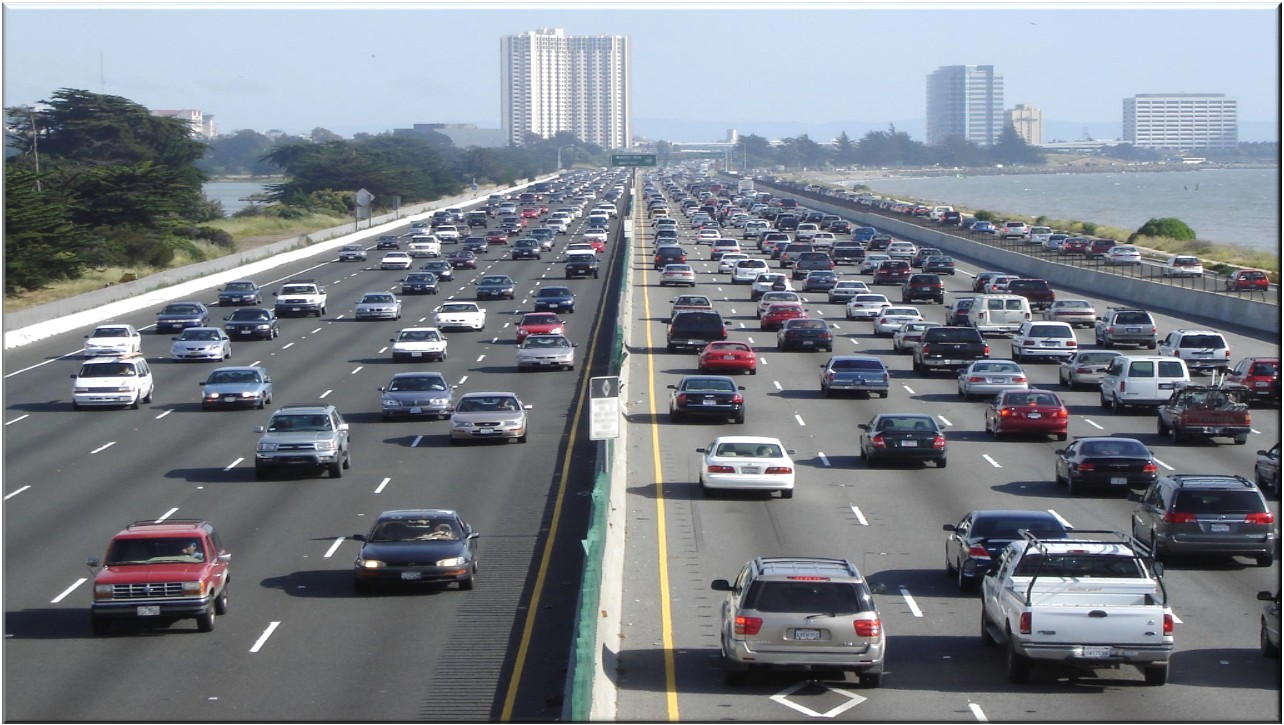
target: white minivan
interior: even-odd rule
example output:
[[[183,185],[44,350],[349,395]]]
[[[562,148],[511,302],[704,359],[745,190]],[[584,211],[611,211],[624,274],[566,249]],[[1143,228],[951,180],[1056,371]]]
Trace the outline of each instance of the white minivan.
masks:
[[[1013,294],[984,294],[976,296],[968,317],[968,324],[985,334],[1014,333],[1021,329],[1023,324],[1033,318],[1028,299],[1022,296]]]
[[[1179,358],[1156,356],[1132,356],[1120,355],[1112,359],[1100,382],[1100,406],[1118,411],[1127,406],[1157,406],[1167,401],[1176,387],[1190,382],[1190,374],[1185,362]]]

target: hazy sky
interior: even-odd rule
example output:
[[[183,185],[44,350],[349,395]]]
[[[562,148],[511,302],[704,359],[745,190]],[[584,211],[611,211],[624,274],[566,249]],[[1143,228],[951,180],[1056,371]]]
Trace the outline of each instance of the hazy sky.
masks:
[[[1223,93],[1238,100],[1240,122],[1275,122],[1280,102],[1280,19],[1277,3],[1021,5],[766,3],[722,3],[385,3],[374,5],[309,3],[75,4],[5,2],[3,20],[3,106],[33,104],[63,87],[115,94],[152,108],[196,108],[215,116],[219,132],[279,129],[301,134],[320,126],[347,136],[431,122],[471,122],[490,129],[500,126],[500,37],[545,27],[562,28],[573,35],[619,34],[631,36],[635,132],[644,132],[644,119],[716,121],[744,130],[756,122],[920,119],[925,116],[925,76],[942,65],[993,65],[1005,78],[1005,107],[1022,103],[1042,109],[1046,121],[1120,122],[1123,98],[1140,93]]]

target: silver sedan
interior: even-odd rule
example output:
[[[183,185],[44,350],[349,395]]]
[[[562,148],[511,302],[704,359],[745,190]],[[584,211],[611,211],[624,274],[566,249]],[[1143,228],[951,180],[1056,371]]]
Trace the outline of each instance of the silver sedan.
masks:
[[[1018,364],[1009,360],[981,360],[973,362],[969,367],[961,370],[958,376],[958,395],[966,400],[975,396],[994,395],[1004,390],[1019,389],[1028,389],[1028,376]]]
[[[356,305],[355,314],[357,320],[372,319],[400,319],[402,304],[392,293],[378,292],[380,293],[366,293]]]
[[[1076,352],[1059,364],[1059,378],[1061,385],[1072,388],[1077,385],[1097,387],[1102,376],[1113,358],[1119,356],[1118,352],[1094,350],[1082,350]]]
[[[263,409],[272,399],[272,382],[265,368],[258,366],[242,366],[238,367],[220,367],[211,372],[207,379],[199,384],[202,388],[202,410],[207,410],[245,406]]]

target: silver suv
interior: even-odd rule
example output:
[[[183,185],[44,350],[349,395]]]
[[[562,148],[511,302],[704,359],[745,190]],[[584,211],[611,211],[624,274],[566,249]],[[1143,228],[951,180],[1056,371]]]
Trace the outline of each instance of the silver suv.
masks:
[[[722,578],[711,582],[712,590],[728,592],[722,606],[721,649],[728,685],[743,683],[752,668],[855,671],[862,687],[879,687],[884,669],[886,639],[869,585],[850,560],[806,557],[760,557],[746,563],[733,584]]]
[[[1243,556],[1253,558],[1258,566],[1269,567],[1273,564],[1276,545],[1275,518],[1262,493],[1254,483],[1238,475],[1206,474],[1173,474],[1160,478],[1140,497],[1131,515],[1132,535],[1141,541],[1148,542],[1156,558],[1168,555],[1225,556]]]
[[[351,467],[349,425],[333,405],[293,405],[282,407],[273,413],[267,427],[259,426],[254,430],[261,434],[255,455],[255,473],[258,480],[266,479],[275,471],[288,468],[327,469],[332,479],[341,477],[344,470]]]
[[[1103,348],[1110,348],[1117,344],[1129,344],[1155,349],[1157,345],[1157,327],[1150,313],[1144,310],[1127,308],[1109,308],[1107,315],[1097,318],[1094,332],[1096,345]]]

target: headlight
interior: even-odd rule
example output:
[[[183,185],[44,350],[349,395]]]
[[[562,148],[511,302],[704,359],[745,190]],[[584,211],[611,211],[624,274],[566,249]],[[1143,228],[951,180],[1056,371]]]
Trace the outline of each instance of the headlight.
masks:
[[[323,441],[318,441],[316,444],[317,450],[335,450],[336,446],[335,441],[325,440]]]
[[[206,393],[205,398],[210,400],[220,398],[220,393],[216,392],[211,391],[211,392]]]
[[[87,387],[75,386],[73,389],[73,393],[89,393],[89,388]]]
[[[263,330],[270,329],[270,325],[268,324],[261,324],[256,326],[256,329],[261,329]]]
[[[370,559],[358,559],[357,565],[361,568],[377,568],[384,567],[386,564],[382,561]]]
[[[435,562],[437,566],[445,567],[460,566],[465,563],[465,559],[462,557],[453,557],[450,558],[439,560]]]
[[[126,393],[131,392],[131,388],[127,385],[122,385],[117,387],[115,392],[122,393]]]
[[[258,450],[268,452],[276,451],[278,448],[278,444],[274,442],[260,442],[258,445]]]
[[[382,403],[384,407],[400,407],[400,404],[398,400],[389,398],[382,399]]]
[[[245,398],[257,398],[259,394],[255,391],[244,391],[240,393],[240,397]]]
[[[192,581],[183,583],[183,594],[188,595],[204,596],[206,589],[206,583],[203,581]]]
[[[472,426],[468,421],[460,419],[456,419],[452,418],[451,423],[452,427],[457,428],[467,428]]]
[[[512,426],[517,426],[523,424],[523,419],[519,418],[517,419],[507,420],[503,422],[503,425]]]
[[[109,599],[113,598],[114,594],[113,586],[109,584],[95,584],[93,592],[94,599]]]

